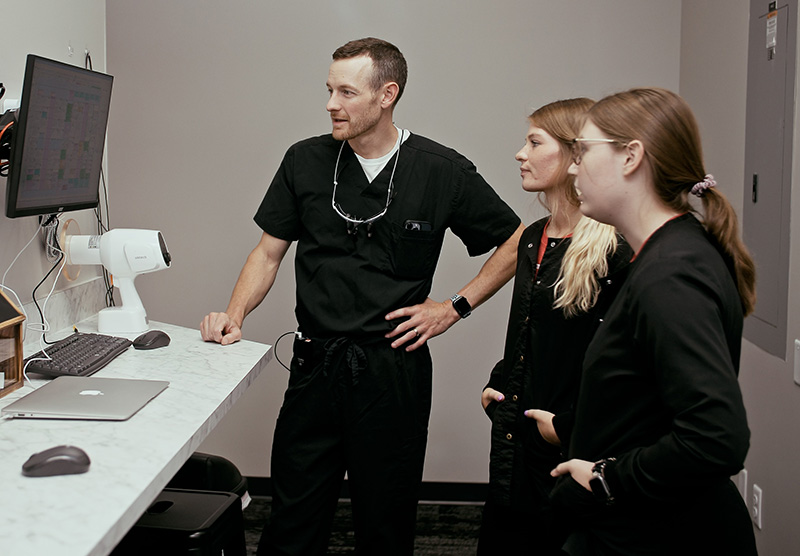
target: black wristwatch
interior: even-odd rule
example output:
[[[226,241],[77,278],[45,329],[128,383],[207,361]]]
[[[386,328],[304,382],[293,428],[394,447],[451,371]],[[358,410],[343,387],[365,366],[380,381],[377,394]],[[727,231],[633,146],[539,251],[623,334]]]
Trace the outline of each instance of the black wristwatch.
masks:
[[[609,461],[615,461],[614,457],[597,461],[592,468],[592,478],[589,482],[592,491],[599,501],[600,501],[607,505],[613,504],[614,499],[604,473]]]
[[[466,298],[458,294],[456,294],[451,297],[452,304],[454,308],[461,318],[467,318],[471,314],[472,308],[470,304]]]

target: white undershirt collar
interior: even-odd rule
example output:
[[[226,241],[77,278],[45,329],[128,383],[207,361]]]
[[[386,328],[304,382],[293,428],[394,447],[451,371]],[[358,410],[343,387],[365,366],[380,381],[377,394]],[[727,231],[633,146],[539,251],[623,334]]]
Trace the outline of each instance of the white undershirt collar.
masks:
[[[386,154],[378,158],[371,159],[363,157],[354,152],[365,173],[370,184],[383,169],[389,161],[399,149],[401,142],[405,142],[411,134],[408,130],[401,129],[395,126],[398,132],[398,138],[393,148]]]

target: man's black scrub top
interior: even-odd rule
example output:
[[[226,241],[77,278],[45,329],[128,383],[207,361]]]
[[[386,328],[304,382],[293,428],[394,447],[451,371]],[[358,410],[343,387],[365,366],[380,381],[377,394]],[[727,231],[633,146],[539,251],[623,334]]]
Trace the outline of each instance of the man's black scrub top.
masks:
[[[520,219],[483,179],[470,161],[453,150],[413,133],[401,146],[393,180],[393,198],[385,215],[374,223],[369,238],[365,224],[359,227],[357,234],[349,236],[347,224],[332,208],[334,170],[342,143],[327,135],[304,140],[289,148],[254,218],[263,231],[280,239],[298,242],[295,261],[297,297],[296,315],[300,329],[306,336],[321,338],[385,334],[397,324],[384,320],[387,313],[398,308],[422,303],[429,294],[445,231],[448,227],[462,240],[471,256],[483,254],[507,240],[519,226]],[[385,207],[390,177],[395,163],[394,156],[370,184],[349,144],[344,144],[339,162],[336,201],[347,214],[364,220],[378,213]]]

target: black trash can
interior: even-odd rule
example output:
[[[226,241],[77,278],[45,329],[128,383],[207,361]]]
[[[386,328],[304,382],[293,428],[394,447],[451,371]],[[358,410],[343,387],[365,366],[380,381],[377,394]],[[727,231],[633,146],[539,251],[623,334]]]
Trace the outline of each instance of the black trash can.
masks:
[[[113,556],[168,556],[181,555],[204,556],[247,556],[243,530],[243,522],[240,499],[236,494],[224,492],[174,489],[165,488],[113,552]]]
[[[224,552],[224,556],[246,556],[242,511],[250,502],[246,480],[232,462],[220,456],[196,452],[186,462],[136,524],[114,550],[112,556],[166,555],[218,556]]]
[[[167,488],[204,490],[211,491],[229,492],[238,495],[242,501],[242,509],[246,508],[250,501],[247,481],[232,462],[225,458],[217,455],[195,452],[186,462],[167,485]]]

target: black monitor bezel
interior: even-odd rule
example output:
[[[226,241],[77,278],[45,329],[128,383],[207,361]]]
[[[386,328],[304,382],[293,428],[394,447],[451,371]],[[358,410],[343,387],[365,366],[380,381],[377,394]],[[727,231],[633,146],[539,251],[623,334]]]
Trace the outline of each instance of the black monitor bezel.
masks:
[[[44,204],[28,207],[18,207],[17,203],[20,189],[21,169],[21,163],[24,151],[28,116],[32,96],[31,91],[33,79],[39,64],[60,66],[76,73],[83,73],[90,74],[93,79],[99,78],[109,80],[109,95],[108,102],[109,108],[106,112],[106,118],[104,129],[107,129],[111,91],[113,84],[113,77],[107,74],[91,70],[32,54],[28,54],[27,59],[22,91],[21,101],[12,130],[10,161],[6,187],[6,216],[10,218],[29,216],[55,214],[64,212],[96,208],[99,204],[100,171],[93,178],[92,186],[94,191],[94,198],[88,201],[84,200],[73,202]],[[102,160],[105,147],[105,136],[100,155],[102,169]]]

